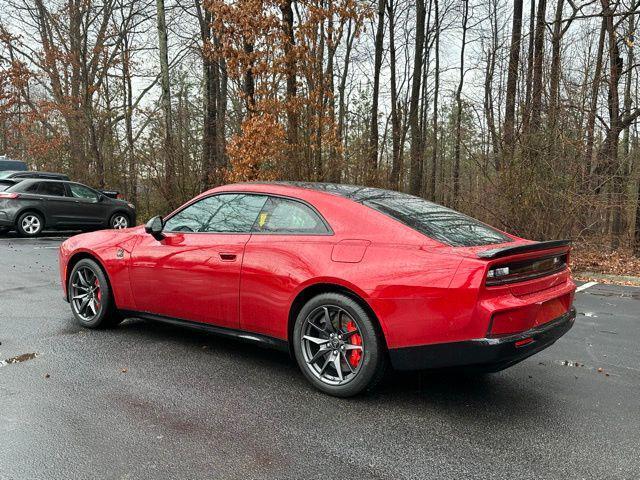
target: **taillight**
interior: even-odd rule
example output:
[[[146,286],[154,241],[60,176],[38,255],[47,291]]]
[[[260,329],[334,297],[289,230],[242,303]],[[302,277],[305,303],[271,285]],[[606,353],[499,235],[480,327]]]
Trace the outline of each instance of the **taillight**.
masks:
[[[123,195],[122,196],[119,192],[116,196],[117,199],[122,199],[124,198]]]
[[[501,263],[493,266],[487,271],[486,285],[491,286],[524,281],[560,272],[566,268],[568,264],[568,253],[564,253],[518,261]]]
[[[18,193],[8,192],[0,192],[0,199],[15,199],[19,197],[19,195]]]

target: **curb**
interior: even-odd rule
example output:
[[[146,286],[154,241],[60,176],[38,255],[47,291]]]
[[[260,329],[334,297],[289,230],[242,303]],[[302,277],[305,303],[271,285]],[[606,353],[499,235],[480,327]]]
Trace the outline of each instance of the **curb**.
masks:
[[[579,279],[584,279],[602,282],[626,284],[626,285],[631,284],[635,285],[640,286],[640,277],[632,276],[626,276],[607,274],[585,271],[577,272],[573,274],[574,278]]]

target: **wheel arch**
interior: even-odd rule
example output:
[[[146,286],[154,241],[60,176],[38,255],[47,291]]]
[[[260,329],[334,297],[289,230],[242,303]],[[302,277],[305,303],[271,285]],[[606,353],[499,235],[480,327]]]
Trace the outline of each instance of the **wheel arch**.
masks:
[[[67,263],[65,278],[65,285],[67,286],[73,269],[78,262],[84,259],[88,259],[94,261],[102,271],[107,281],[114,303],[115,303],[115,293],[107,270],[103,263],[98,256],[91,252],[83,250],[75,253],[70,257]],[[69,290],[67,287],[67,297],[69,296]]]
[[[43,219],[44,223],[43,228],[49,225],[48,218],[43,209],[29,205],[18,211],[18,212],[15,216],[15,223],[16,229],[21,216],[27,213],[34,213],[40,215]]]
[[[287,339],[291,355],[293,352],[293,331],[297,315],[306,303],[312,298],[320,294],[327,293],[337,293],[342,294],[356,301],[370,316],[382,342],[385,351],[388,351],[385,332],[381,322],[374,310],[364,298],[352,289],[346,286],[341,284],[324,281],[309,285],[302,289],[296,296],[292,302],[289,310],[287,330]]]

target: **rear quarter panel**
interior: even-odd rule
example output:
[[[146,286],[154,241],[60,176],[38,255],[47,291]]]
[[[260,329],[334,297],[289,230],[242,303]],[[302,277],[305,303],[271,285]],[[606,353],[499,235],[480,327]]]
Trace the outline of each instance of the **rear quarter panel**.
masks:
[[[470,282],[462,282],[452,291],[450,287],[462,258],[452,254],[452,248],[440,244],[374,210],[343,198],[325,194],[311,195],[306,200],[313,204],[333,228],[334,234],[323,236],[306,236],[253,234],[246,246],[242,269],[240,300],[240,320],[242,329],[286,339],[290,309],[296,297],[308,287],[318,284],[333,284],[347,288],[364,299],[379,319],[387,344],[390,348],[462,338],[466,335],[476,296],[466,291]]]

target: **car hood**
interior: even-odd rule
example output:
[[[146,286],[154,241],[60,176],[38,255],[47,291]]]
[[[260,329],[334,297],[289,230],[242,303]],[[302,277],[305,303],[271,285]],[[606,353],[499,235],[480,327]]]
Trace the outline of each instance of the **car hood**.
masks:
[[[121,243],[131,238],[144,232],[144,225],[125,229],[109,229],[79,234],[71,237],[64,242],[63,246],[67,249],[73,250],[78,249],[90,249],[111,244]]]

